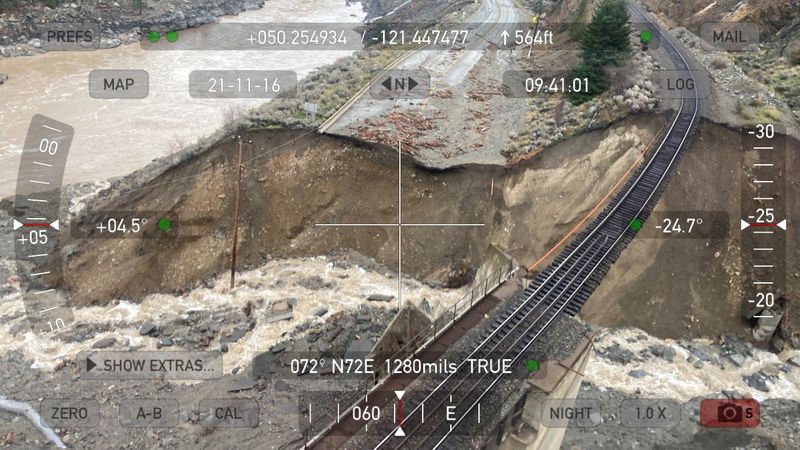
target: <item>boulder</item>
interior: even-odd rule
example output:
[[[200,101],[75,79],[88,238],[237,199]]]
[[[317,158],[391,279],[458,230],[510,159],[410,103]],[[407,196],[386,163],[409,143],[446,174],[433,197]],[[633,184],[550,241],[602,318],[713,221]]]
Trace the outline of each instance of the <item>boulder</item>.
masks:
[[[748,386],[754,389],[764,392],[769,392],[770,390],[767,384],[767,379],[761,373],[757,372],[749,376],[742,377]]]
[[[115,343],[116,343],[116,338],[112,337],[107,337],[99,340],[93,343],[92,348],[95,349],[102,349],[110,347]]]

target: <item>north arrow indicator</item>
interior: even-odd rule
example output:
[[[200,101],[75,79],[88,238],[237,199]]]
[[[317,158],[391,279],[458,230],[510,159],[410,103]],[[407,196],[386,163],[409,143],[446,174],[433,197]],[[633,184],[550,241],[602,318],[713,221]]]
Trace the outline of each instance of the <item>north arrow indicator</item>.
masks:
[[[394,78],[390,76],[380,84],[386,89],[392,91],[392,90],[399,91],[411,91],[420,84],[417,81],[410,77]]]

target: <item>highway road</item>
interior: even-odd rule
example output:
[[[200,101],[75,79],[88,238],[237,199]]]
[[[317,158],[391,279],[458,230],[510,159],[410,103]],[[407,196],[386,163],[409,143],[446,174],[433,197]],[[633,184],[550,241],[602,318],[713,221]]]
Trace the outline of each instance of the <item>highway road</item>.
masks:
[[[368,89],[362,91],[320,128],[321,132],[350,136],[357,135],[357,127],[363,127],[365,119],[376,119],[394,112],[407,112],[431,119],[430,123],[436,127],[425,136],[426,141],[439,140],[445,142],[445,148],[430,149],[420,148],[415,157],[425,164],[436,167],[444,167],[466,162],[479,162],[491,164],[505,164],[505,159],[501,155],[499,146],[488,148],[483,146],[487,142],[496,143],[508,136],[509,129],[502,125],[489,130],[480,128],[474,118],[477,113],[489,120],[491,113],[487,104],[468,98],[469,83],[466,77],[475,69],[491,44],[484,39],[476,39],[464,48],[443,50],[423,49],[408,53],[391,70],[425,70],[430,76],[430,93],[447,89],[453,96],[449,98],[436,98],[429,95],[424,98],[390,100],[374,98]],[[485,0],[467,23],[480,24],[473,32],[479,36],[499,36],[500,24],[527,21],[512,0]],[[510,50],[497,50],[497,57],[490,61],[491,67],[485,69],[493,79],[487,81],[488,88],[499,92],[503,71],[514,68]],[[525,106],[524,100],[501,97],[491,101],[505,103],[498,108],[505,111],[522,111]],[[523,125],[524,114],[518,113],[516,123],[508,123],[508,119],[495,121],[515,129]],[[447,124],[435,119],[447,116]],[[454,155],[444,161],[441,154]],[[455,129],[451,125],[463,127]],[[469,128],[474,122],[475,128]],[[461,152],[467,152],[460,158]]]

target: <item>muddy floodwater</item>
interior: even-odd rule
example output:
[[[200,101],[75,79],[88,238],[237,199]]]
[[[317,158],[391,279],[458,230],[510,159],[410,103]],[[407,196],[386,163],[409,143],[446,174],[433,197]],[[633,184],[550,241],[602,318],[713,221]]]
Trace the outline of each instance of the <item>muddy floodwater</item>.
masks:
[[[34,56],[0,60],[0,73],[8,73],[9,79],[0,90],[0,198],[14,194],[19,157],[29,122],[34,114],[43,114],[73,126],[75,133],[65,173],[65,182],[92,181],[126,174],[213,131],[223,124],[229,112],[246,110],[265,102],[258,99],[199,99],[190,97],[188,87],[189,72],[200,69],[293,70],[301,78],[317,67],[331,63],[350,51],[183,51],[155,52],[145,51],[137,44],[110,49],[87,52],[52,52]],[[360,3],[351,3],[348,7],[342,0],[312,0],[300,2],[289,0],[269,0],[264,8],[220,19],[225,22],[269,23],[296,22],[360,23],[365,16]],[[91,98],[88,91],[88,75],[94,69],[137,69],[148,71],[150,83],[149,95],[143,100],[100,100]],[[207,26],[180,33],[205,33]]]

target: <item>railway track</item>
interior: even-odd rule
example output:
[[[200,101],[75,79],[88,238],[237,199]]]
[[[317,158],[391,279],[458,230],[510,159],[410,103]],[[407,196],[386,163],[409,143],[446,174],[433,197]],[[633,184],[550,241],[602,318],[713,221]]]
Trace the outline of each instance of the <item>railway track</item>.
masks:
[[[464,444],[455,442],[457,436],[468,435],[464,431],[475,425],[476,407],[503,380],[504,375],[469,373],[466,359],[487,357],[509,359],[519,365],[534,343],[561,314],[576,315],[624,249],[636,235],[629,225],[633,219],[646,220],[674,174],[697,120],[699,103],[696,91],[685,92],[669,128],[658,145],[601,214],[564,249],[550,266],[537,277],[504,311],[473,345],[470,355],[449,375],[431,378],[430,389],[409,391],[403,401],[404,414],[400,425],[387,425],[370,448],[455,448]],[[675,44],[654,25],[636,5],[630,3],[632,15],[647,22],[677,69],[692,77],[692,69]],[[445,404],[456,407],[448,412],[451,420],[445,420]]]

